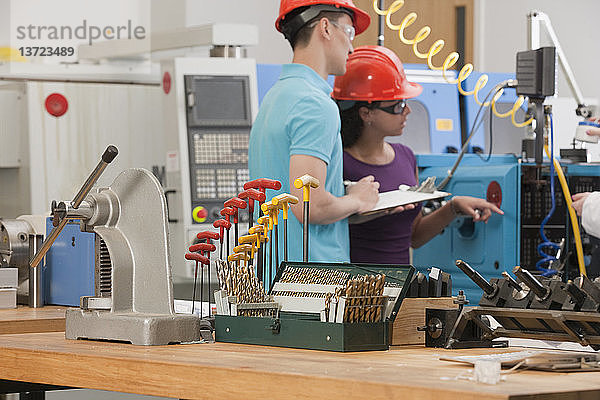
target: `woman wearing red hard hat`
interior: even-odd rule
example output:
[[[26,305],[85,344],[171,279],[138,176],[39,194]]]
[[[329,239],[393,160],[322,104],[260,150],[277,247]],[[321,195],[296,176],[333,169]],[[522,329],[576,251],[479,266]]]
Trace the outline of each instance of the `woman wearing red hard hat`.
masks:
[[[379,46],[358,47],[348,59],[346,75],[336,77],[332,97],[337,101],[341,116],[341,130],[344,149],[344,179],[354,181],[371,174],[380,184],[380,192],[395,190],[401,185],[415,186],[418,181],[415,156],[411,149],[399,143],[390,144],[383,139],[387,136],[402,135],[410,109],[405,100],[418,96],[422,91],[421,85],[408,81],[401,62],[393,51]],[[496,206],[482,199],[462,196],[456,196],[441,208],[426,216],[420,214],[420,206],[407,206],[404,212],[401,207],[391,215],[386,215],[363,223],[350,225],[351,262],[409,264],[409,248],[421,246],[440,232],[459,214],[471,215],[475,221],[487,221],[493,212],[503,214]]]
[[[308,174],[318,179],[321,185],[310,192],[309,257],[310,261],[349,262],[349,241],[347,217],[355,213],[371,209],[378,200],[378,185],[372,177],[366,177],[345,194],[343,185],[342,148],[339,113],[335,102],[330,98],[331,88],[327,82],[328,75],[344,75],[348,56],[353,52],[352,41],[355,35],[364,31],[369,26],[370,18],[368,14],[354,6],[352,0],[281,0],[280,11],[275,26],[291,44],[294,53],[292,63],[284,65],[280,78],[265,96],[251,130],[249,148],[249,170],[251,179],[269,177],[282,182],[282,190],[274,194],[289,192],[301,198],[302,192],[293,186],[295,178]],[[290,243],[302,243],[302,203],[291,206],[288,222],[288,235]],[[301,246],[291,246],[288,259],[298,261],[303,259]]]

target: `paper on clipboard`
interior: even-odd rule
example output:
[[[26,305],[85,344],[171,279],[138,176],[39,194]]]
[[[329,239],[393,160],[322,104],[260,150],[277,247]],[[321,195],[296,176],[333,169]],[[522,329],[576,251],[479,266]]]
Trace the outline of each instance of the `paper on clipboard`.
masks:
[[[360,214],[363,215],[369,215],[389,209],[408,204],[419,203],[425,201],[442,198],[451,195],[447,192],[435,191],[432,193],[419,192],[407,190],[402,190],[397,190],[385,192],[379,194],[379,200],[372,210]]]

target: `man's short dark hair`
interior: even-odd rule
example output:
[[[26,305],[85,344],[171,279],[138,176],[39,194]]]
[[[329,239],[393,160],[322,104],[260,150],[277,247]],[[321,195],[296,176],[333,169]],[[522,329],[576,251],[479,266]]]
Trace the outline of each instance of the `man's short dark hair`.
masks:
[[[340,12],[323,11],[316,17],[299,29],[294,38],[290,42],[293,50],[299,48],[306,47],[310,41],[313,32],[316,26],[316,22],[320,21],[322,18],[326,18],[331,21],[336,22],[346,13]]]
[[[333,22],[337,22],[342,14],[347,14],[354,20],[354,14],[351,10],[343,8],[338,8],[331,5],[317,4],[319,5],[300,7],[287,14],[281,24],[281,31],[294,49],[308,45],[317,20],[318,21],[323,18],[326,18]]]

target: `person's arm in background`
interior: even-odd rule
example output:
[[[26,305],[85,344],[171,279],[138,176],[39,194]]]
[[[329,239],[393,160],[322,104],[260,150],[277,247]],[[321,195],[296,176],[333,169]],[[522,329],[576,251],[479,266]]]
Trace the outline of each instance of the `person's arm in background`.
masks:
[[[441,208],[424,217],[419,213],[413,224],[411,243],[411,247],[417,248],[423,245],[437,235],[459,215],[463,215],[468,217],[472,217],[475,222],[487,222],[491,216],[493,212],[501,215],[504,214],[501,209],[483,199],[467,196],[455,196]]]
[[[491,203],[483,199],[467,196],[454,196],[452,199],[439,209],[424,217],[420,214],[414,219],[412,230],[411,247],[416,248],[420,247],[426,243],[441,232],[446,226],[452,222],[458,214],[472,217],[475,222],[487,222],[491,216],[493,211],[503,216],[503,211]]]
[[[310,175],[318,179],[320,183],[319,188],[310,188],[310,208],[309,223],[314,224],[329,224],[345,218],[355,213],[369,211],[374,207],[378,200],[378,193],[379,183],[374,181],[373,176],[364,177],[355,184],[349,187],[345,196],[337,197],[325,190],[327,171],[327,164],[319,158],[307,155],[291,155],[290,160],[289,172],[290,180],[290,192],[301,200],[298,204],[292,205],[291,209],[298,220],[302,222],[303,206],[302,200],[303,196],[302,189],[296,189],[293,183],[296,178],[306,174]]]
[[[582,225],[586,232],[591,235],[600,238],[600,192],[586,192],[574,194],[572,197],[573,201],[572,206],[574,208],[578,215],[582,217]]]
[[[600,136],[600,128],[592,128],[594,127],[590,128],[586,131],[587,135],[592,136]],[[593,122],[600,123],[600,117],[592,117],[594,118],[589,118],[588,120]]]

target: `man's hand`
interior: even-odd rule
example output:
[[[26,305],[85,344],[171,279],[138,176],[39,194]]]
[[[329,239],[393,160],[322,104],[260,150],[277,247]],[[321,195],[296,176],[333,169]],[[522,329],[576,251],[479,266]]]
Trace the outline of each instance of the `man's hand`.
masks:
[[[454,204],[451,204],[455,211],[472,217],[474,222],[481,221],[487,223],[493,212],[503,215],[503,211],[493,204],[483,199],[467,196],[454,196],[451,201]]]
[[[572,195],[572,199],[573,201],[572,206],[573,208],[576,212],[578,216],[581,216],[584,203],[587,198],[591,193],[589,192],[582,192],[584,193],[579,193]]]

